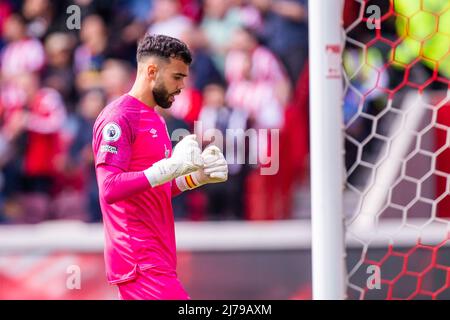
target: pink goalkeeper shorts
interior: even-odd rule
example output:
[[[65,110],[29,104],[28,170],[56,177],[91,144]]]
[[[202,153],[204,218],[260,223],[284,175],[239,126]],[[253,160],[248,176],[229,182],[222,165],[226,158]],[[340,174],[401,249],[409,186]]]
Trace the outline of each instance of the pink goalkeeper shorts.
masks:
[[[119,291],[119,298],[122,300],[189,300],[190,298],[184,289],[181,283],[175,275],[171,274],[155,273],[149,270],[140,271],[138,267],[138,273],[136,278],[129,281],[117,284]]]

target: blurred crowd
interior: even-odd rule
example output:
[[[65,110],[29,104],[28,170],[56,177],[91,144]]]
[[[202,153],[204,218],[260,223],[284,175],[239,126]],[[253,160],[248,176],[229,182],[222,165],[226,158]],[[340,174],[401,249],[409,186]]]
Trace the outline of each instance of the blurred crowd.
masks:
[[[203,187],[176,197],[173,202],[175,218],[179,220],[232,219],[266,220],[291,218],[292,214],[293,189],[305,179],[308,148],[308,80],[307,55],[308,51],[307,0],[77,0],[73,1],[31,0],[0,0],[0,223],[33,223],[55,219],[74,219],[90,222],[101,221],[91,144],[93,123],[104,106],[129,90],[134,79],[136,63],[135,57],[137,41],[147,32],[177,37],[189,45],[194,57],[186,87],[169,110],[160,113],[166,118],[169,133],[178,128],[194,129],[195,121],[201,121],[203,130],[214,127],[224,133],[227,129],[279,129],[279,148],[275,148],[280,165],[276,175],[261,175],[259,169],[266,164],[231,163],[228,183]],[[275,143],[269,139],[267,145]]]

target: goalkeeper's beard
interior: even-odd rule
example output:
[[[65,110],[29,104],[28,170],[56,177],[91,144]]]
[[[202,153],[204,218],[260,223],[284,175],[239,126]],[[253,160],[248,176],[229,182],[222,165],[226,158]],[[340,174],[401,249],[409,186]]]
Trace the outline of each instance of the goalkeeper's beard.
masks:
[[[173,102],[169,100],[170,97],[180,93],[180,91],[179,90],[171,94],[169,94],[167,89],[166,88],[163,83],[157,82],[152,90],[152,93],[155,101],[157,105],[165,109],[167,109],[171,107]]]

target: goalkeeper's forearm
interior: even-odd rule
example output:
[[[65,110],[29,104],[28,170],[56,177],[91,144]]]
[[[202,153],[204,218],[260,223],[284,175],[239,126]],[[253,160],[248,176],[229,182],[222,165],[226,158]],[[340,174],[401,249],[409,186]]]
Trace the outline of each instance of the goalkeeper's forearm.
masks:
[[[102,196],[108,204],[123,200],[133,195],[144,191],[150,187],[156,187],[183,175],[188,174],[197,170],[204,165],[201,155],[201,151],[196,140],[196,136],[193,134],[185,137],[175,146],[172,153],[172,157],[163,159],[154,163],[150,168],[140,172],[125,172],[113,166],[101,165],[97,168],[97,177]]]
[[[146,190],[151,187],[143,171],[137,172],[124,172],[120,169],[114,166],[103,165],[99,165],[96,171],[100,194],[108,204],[112,204],[116,202],[124,200],[136,194],[138,194]]]
[[[156,163],[149,168],[143,171],[131,172],[124,172],[115,166],[101,165],[97,167],[97,177],[99,186],[102,191],[102,195],[108,204],[112,204],[118,201],[122,201],[129,197],[142,192],[150,188],[158,186],[172,180],[178,176],[177,170],[171,165],[171,161],[167,158]]]

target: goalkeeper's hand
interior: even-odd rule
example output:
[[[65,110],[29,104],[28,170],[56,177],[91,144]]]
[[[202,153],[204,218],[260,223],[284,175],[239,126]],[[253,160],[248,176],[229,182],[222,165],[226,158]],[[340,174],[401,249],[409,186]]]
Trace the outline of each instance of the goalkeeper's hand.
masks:
[[[203,167],[192,173],[178,178],[176,180],[177,185],[179,189],[183,191],[193,189],[205,184],[225,182],[228,178],[228,166],[225,158],[223,154],[218,147],[214,146],[209,146],[203,151],[201,155],[204,165]]]
[[[197,170],[203,166],[203,162],[201,154],[201,150],[196,139],[196,134],[192,134],[185,137],[175,146],[171,157],[167,159],[163,159],[155,163],[149,168],[143,171],[144,173],[152,187],[153,187],[163,184],[176,178],[193,172]]]

